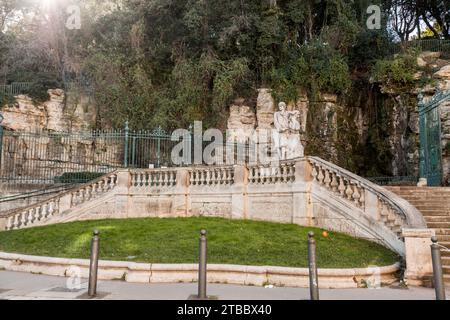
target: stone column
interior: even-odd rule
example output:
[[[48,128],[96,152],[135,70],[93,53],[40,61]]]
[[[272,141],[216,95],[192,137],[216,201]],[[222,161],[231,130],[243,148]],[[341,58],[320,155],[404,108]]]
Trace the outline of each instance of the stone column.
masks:
[[[309,197],[310,195],[310,184],[312,180],[311,173],[312,169],[309,163],[304,157],[295,162],[295,181],[292,187],[293,195],[293,217],[292,222],[299,225],[306,226],[313,226],[312,215],[312,210]]]
[[[172,212],[173,216],[187,216],[188,212],[188,202],[190,201],[188,185],[189,183],[189,171],[185,168],[181,168],[177,170],[176,177],[176,184],[173,198],[172,203]]]
[[[248,170],[245,166],[241,165],[234,165],[234,184],[231,186],[232,190],[232,194],[231,215],[232,219],[246,219],[248,216],[248,199],[247,194],[248,174]]]
[[[434,229],[403,229],[402,234],[405,240],[405,249],[406,269],[405,278],[408,284],[415,286],[430,285],[433,273],[431,253],[431,237],[435,235]]]

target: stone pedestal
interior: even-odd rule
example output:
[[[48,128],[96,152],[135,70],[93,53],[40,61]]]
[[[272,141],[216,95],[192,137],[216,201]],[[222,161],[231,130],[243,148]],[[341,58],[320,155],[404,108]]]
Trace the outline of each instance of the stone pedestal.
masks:
[[[61,197],[61,198],[59,201],[59,214],[63,214],[63,213],[71,208],[72,195],[69,193],[65,195]]]
[[[172,214],[179,216],[187,216],[188,212],[188,186],[189,174],[187,169],[182,168],[177,170],[176,179],[176,188],[174,194],[172,208]]]
[[[306,160],[300,160],[295,163],[295,181],[292,188],[293,194],[293,219],[292,223],[299,225],[306,226],[312,226],[312,209],[310,205],[309,196],[309,188],[311,180],[311,167]]]
[[[402,234],[405,240],[405,247],[406,269],[405,278],[408,284],[408,285],[419,286],[427,286],[431,285],[431,280],[433,273],[431,253],[431,237],[435,235],[434,229],[403,229]]]
[[[247,191],[248,171],[246,167],[241,165],[236,165],[234,169],[234,183],[231,188],[232,188],[231,218],[235,219],[247,219]]]

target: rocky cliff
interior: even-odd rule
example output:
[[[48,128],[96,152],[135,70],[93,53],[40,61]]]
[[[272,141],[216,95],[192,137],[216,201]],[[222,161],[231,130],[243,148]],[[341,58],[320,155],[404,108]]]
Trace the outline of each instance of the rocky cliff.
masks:
[[[418,94],[422,91],[426,100],[431,98],[437,90],[450,90],[450,61],[442,59],[440,53],[424,52],[416,59],[421,71],[416,74],[418,86],[409,92],[399,92],[394,89],[382,85],[374,84],[369,88],[364,88],[345,99],[334,94],[322,93],[314,101],[310,101],[305,93],[300,90],[297,101],[288,102],[288,110],[300,110],[302,131],[301,138],[307,154],[319,155],[360,174],[368,176],[378,175],[419,176],[419,131]],[[242,139],[246,139],[254,129],[265,129],[273,127],[273,116],[278,101],[274,101],[269,88],[258,89],[256,106],[252,108],[246,104],[244,99],[238,99],[230,108],[230,114],[227,128],[233,132],[243,129]],[[449,175],[450,169],[450,100],[440,105],[444,175]],[[371,167],[373,162],[379,165]],[[426,85],[419,85],[425,81]]]

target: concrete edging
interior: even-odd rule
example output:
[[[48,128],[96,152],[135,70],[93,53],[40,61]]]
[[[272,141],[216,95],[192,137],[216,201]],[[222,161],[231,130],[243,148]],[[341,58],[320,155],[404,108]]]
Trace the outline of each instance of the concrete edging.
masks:
[[[269,266],[251,266],[216,264],[208,264],[208,283],[220,283],[262,286],[267,284],[290,287],[309,287],[308,268],[277,267]],[[198,275],[198,264],[156,264],[100,260],[98,276],[100,280],[123,280],[136,283],[165,283],[196,282]],[[38,274],[69,277],[77,274],[87,279],[89,270],[89,259],[76,259],[35,256],[0,252],[0,268],[10,271],[28,272]],[[319,288],[354,288],[361,287],[364,282],[379,281],[384,284],[390,284],[396,281],[396,274],[400,269],[400,263],[389,266],[347,269],[319,269]]]

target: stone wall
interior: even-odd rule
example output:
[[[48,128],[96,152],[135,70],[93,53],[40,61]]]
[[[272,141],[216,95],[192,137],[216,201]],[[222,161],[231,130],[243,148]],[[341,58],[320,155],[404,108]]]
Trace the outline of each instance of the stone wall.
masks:
[[[65,94],[63,90],[59,89],[48,89],[49,100],[43,103],[36,103],[29,97],[25,95],[19,95],[15,97],[15,102],[0,108],[4,119],[2,124],[5,128],[16,131],[45,131],[66,132],[68,131],[77,132],[91,128],[95,122],[95,112],[89,104],[89,97],[80,97],[77,102],[69,102],[65,101]]]

